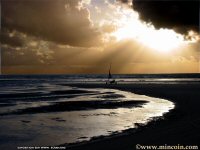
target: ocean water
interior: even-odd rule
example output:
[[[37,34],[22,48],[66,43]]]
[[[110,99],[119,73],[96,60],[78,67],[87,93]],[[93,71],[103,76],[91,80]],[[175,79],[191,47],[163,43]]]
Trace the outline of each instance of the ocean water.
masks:
[[[37,82],[45,82],[50,83],[48,82],[54,83],[52,82],[61,83],[96,83],[101,83],[106,81],[108,76],[107,74],[100,74],[92,75],[94,74],[89,74],[81,75],[73,74],[71,75],[0,75],[0,81],[2,85],[5,82],[7,85],[9,82],[13,83],[13,82],[17,83],[19,82],[23,83],[28,81],[29,83],[32,82],[36,83]],[[117,80],[118,84],[123,83],[121,84],[138,83],[143,83],[141,84],[148,83],[153,83],[157,84],[164,83],[170,83],[191,82],[199,83],[200,81],[200,74],[140,74],[136,75],[126,74],[121,75],[117,74],[113,74],[113,78]]]
[[[74,84],[71,87],[69,83],[79,83],[87,84],[98,83],[105,83],[107,75],[70,75],[66,76],[62,75],[41,76],[31,75],[27,76],[0,76],[0,149],[16,149],[17,146],[46,146],[57,145],[65,143],[74,143],[89,140],[94,137],[106,136],[122,132],[124,130],[132,128],[136,128],[138,123],[146,124],[156,117],[160,117],[175,107],[173,103],[168,100],[151,97],[114,89],[96,88],[79,88]],[[114,75],[119,84],[124,83],[139,83],[143,84],[154,83],[167,83],[186,82],[190,81],[199,82],[199,79],[196,75],[189,78],[180,77],[170,77],[166,78],[151,76],[146,77],[141,75],[137,78],[129,75],[126,76]]]

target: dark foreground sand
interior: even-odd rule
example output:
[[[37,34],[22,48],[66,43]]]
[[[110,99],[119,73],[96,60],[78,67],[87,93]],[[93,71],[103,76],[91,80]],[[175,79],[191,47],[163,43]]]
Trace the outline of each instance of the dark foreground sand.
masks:
[[[154,97],[163,98],[170,100],[176,104],[176,108],[169,113],[164,116],[165,119],[160,119],[156,121],[149,123],[147,126],[141,127],[137,130],[131,130],[119,135],[114,136],[105,138],[100,138],[74,145],[71,145],[66,148],[69,150],[132,150],[136,149],[136,144],[145,145],[179,145],[198,145],[199,147],[200,141],[200,83],[194,83],[174,84],[124,84],[114,85],[92,84],[76,84],[73,86],[92,88],[113,88],[133,92],[133,93],[142,94]]]

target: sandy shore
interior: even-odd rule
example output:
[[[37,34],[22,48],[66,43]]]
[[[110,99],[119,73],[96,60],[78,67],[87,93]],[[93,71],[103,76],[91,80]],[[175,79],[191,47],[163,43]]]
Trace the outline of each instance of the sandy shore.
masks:
[[[110,88],[128,91],[138,94],[148,95],[149,96],[167,99],[175,103],[177,107],[169,113],[164,116],[164,119],[160,119],[156,121],[152,122],[146,126],[139,129],[133,132],[133,130],[127,131],[124,133],[110,137],[104,138],[99,138],[92,140],[88,142],[84,142],[79,144],[67,146],[67,149],[74,150],[132,150],[136,149],[136,144],[145,145],[179,145],[198,145],[200,137],[200,116],[199,118],[200,110],[200,83],[192,83],[170,84],[123,84],[115,85],[93,84],[75,84],[74,86],[80,87],[95,88]]]

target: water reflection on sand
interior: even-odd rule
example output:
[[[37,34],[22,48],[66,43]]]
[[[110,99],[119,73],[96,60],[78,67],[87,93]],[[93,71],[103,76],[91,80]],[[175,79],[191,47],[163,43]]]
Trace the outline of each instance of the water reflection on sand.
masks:
[[[65,143],[71,143],[90,139],[95,136],[108,135],[114,133],[123,131],[123,130],[136,127],[135,123],[146,123],[152,120],[152,118],[161,116],[165,113],[174,108],[174,104],[167,100],[145,96],[146,95],[139,95],[128,92],[112,89],[90,89],[76,88],[68,86],[60,86],[56,85],[53,89],[50,85],[46,85],[46,92],[43,86],[43,94],[38,94],[36,98],[27,97],[16,98],[15,105],[1,107],[0,128],[0,148],[12,148],[18,146],[42,146],[57,145]],[[44,93],[51,96],[46,98]],[[73,92],[68,92],[73,89]]]

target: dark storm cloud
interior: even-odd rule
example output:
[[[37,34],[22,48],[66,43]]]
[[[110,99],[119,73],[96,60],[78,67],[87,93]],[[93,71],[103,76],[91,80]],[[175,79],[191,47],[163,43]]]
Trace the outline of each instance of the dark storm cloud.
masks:
[[[157,28],[172,28],[179,32],[184,33],[189,30],[193,30],[198,31],[199,27],[199,4],[200,4],[199,0],[133,0],[133,9],[139,12],[141,19],[148,22],[152,22]]]
[[[82,46],[87,47],[94,46],[98,45],[101,41],[101,35],[97,30],[92,27],[92,24],[89,18],[89,12],[86,8],[82,7],[79,0],[1,0],[2,14],[2,29],[16,30],[32,35],[37,36],[46,40],[53,41],[58,43],[71,45],[74,46]]]

